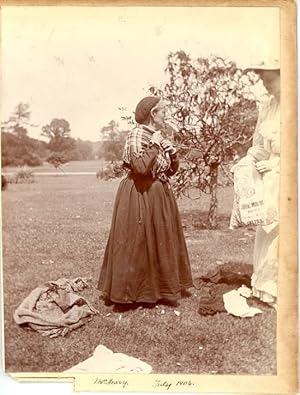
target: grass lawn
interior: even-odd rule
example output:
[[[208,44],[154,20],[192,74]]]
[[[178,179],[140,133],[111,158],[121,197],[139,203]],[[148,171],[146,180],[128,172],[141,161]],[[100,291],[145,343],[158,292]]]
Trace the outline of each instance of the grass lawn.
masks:
[[[96,289],[100,267],[109,230],[114,197],[119,181],[98,181],[95,176],[39,176],[34,184],[10,184],[2,196],[3,257],[5,348],[6,372],[52,372],[63,371],[91,356],[97,345],[103,344],[115,352],[122,352],[141,359],[153,366],[153,373],[170,373],[265,374],[276,374],[276,312],[262,305],[263,313],[252,318],[242,319],[222,313],[211,316],[201,316],[198,312],[200,290],[193,288],[193,296],[182,300],[178,309],[180,316],[175,315],[174,308],[159,305],[151,309],[139,309],[118,313],[103,304]],[[13,320],[13,313],[22,300],[39,284],[62,277],[74,278],[79,276],[92,278],[91,286],[83,293],[100,312],[84,326],[74,331],[65,338],[46,338],[35,332],[18,327]],[[209,231],[203,227],[207,208],[207,198],[195,201],[184,199],[178,201],[182,217],[194,278],[199,277],[216,265],[216,260],[251,263],[255,229],[240,229],[232,231],[228,229],[232,198],[230,189],[219,191],[220,207],[220,225],[217,230]]]

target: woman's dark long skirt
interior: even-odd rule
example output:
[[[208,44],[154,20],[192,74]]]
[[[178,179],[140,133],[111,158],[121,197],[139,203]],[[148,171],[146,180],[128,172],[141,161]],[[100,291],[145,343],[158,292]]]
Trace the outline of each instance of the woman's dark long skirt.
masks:
[[[110,233],[101,270],[98,288],[102,291],[104,297],[116,303],[124,303],[139,302],[154,303],[161,299],[179,299],[182,291],[193,286],[189,260],[178,209],[170,184],[142,176],[137,177],[129,176],[121,181],[116,197]]]

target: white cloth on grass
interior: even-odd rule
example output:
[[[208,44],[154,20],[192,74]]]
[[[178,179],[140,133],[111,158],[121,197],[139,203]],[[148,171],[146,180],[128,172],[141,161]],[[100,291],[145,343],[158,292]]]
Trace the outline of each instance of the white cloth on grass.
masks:
[[[96,346],[96,348],[92,356],[80,363],[65,371],[66,372],[79,372],[112,373],[149,373],[152,371],[152,367],[146,363],[136,358],[127,355],[122,353],[114,353],[108,348],[102,345]]]
[[[253,317],[254,315],[262,313],[262,311],[258,308],[253,307],[249,306],[245,297],[241,295],[241,291],[240,289],[238,290],[233,290],[224,294],[223,297],[224,305],[227,312],[232,315],[244,318],[245,317]]]

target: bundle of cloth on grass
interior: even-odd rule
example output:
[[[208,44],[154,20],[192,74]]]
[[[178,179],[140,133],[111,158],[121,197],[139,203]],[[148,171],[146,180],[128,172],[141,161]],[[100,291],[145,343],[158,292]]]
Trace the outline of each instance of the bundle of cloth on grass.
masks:
[[[242,286],[249,287],[251,286],[251,277],[253,269],[251,265],[240,263],[231,263],[229,262],[210,270],[207,274],[194,280],[195,287],[201,291],[198,312],[202,315],[212,315],[219,312],[226,312],[223,295]]]
[[[85,324],[90,317],[98,312],[90,303],[87,299],[75,293],[81,291],[88,286],[89,279],[79,277],[74,279],[61,278],[55,281],[50,281],[34,289],[21,303],[14,313],[14,319],[17,324],[23,326],[30,328],[40,333],[44,336],[54,337],[65,336],[73,330]]]

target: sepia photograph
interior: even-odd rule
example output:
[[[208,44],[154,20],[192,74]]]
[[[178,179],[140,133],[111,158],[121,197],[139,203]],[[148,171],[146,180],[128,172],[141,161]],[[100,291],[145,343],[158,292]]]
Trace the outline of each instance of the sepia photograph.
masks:
[[[296,317],[296,226],[289,238],[284,230],[291,218],[296,222],[295,184],[296,170],[295,125],[291,123],[297,112],[287,111],[288,93],[293,100],[293,79],[286,83],[288,50],[282,46],[282,27],[286,17],[278,3],[261,2],[261,6],[158,6],[1,6],[1,170],[3,370],[17,379],[45,377],[79,378],[78,390],[131,392],[134,388],[165,392],[201,392],[201,376],[214,380],[227,376],[253,378],[279,377],[281,367],[286,375],[297,357],[289,353],[290,366],[280,362],[283,352],[291,352],[296,335],[292,322]],[[290,340],[283,344],[279,328],[286,316],[286,334]],[[285,125],[290,125],[290,137]]]

